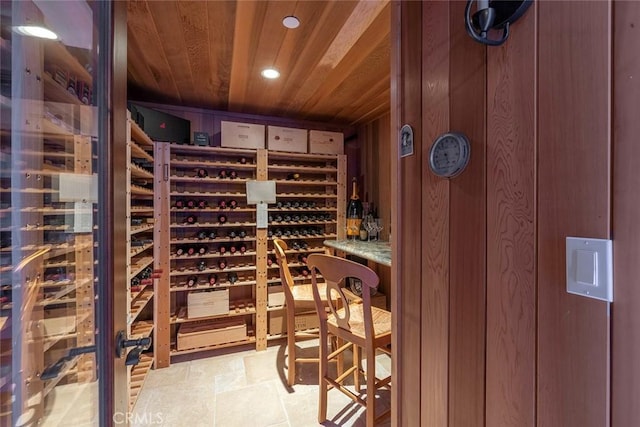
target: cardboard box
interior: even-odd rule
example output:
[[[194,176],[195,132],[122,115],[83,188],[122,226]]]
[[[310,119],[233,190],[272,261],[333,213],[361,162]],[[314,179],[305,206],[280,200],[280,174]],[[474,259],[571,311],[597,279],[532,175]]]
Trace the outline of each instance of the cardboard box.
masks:
[[[288,152],[307,153],[307,129],[301,129],[291,128],[272,126],[268,126],[267,135],[268,133],[267,148],[271,150]]]
[[[177,335],[177,348],[179,351],[245,340],[247,337],[247,326],[242,318],[230,318],[221,320],[212,320],[182,324],[179,329]]]
[[[220,315],[229,313],[229,289],[220,289],[222,290],[200,291],[189,292],[187,296],[187,318],[191,319],[194,318]]]
[[[225,121],[221,121],[221,146],[225,147],[251,149],[260,149],[265,148],[265,125],[241,123]]]
[[[283,306],[285,303],[285,296],[282,285],[275,286],[268,286],[267,291],[268,289],[268,307]]]
[[[279,310],[268,312],[268,334],[279,334],[286,333],[287,328],[286,325],[286,310]],[[319,317],[315,311],[305,311],[303,312],[296,313],[295,320],[295,325],[296,331],[318,328],[319,326]]]
[[[344,135],[340,132],[334,132],[311,130],[309,133],[309,153],[320,154],[344,154]]]

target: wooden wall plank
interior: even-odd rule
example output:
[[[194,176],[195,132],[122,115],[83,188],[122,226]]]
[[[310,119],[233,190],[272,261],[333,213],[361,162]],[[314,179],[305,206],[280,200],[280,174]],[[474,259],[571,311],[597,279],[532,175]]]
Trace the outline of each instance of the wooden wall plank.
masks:
[[[608,238],[610,227],[610,128],[611,2],[567,2],[539,2],[538,37],[538,101],[538,147],[538,358],[537,409],[538,425],[575,427],[604,426],[609,424],[607,405],[608,392],[608,357],[609,335],[606,303],[569,294],[565,291],[565,236]]]
[[[450,359],[449,374],[449,426],[482,426],[484,422],[485,358],[486,248],[486,47],[472,40],[461,23],[466,1],[450,1],[450,129],[464,132],[471,141],[471,160],[465,172],[451,181],[449,214],[450,228],[450,309],[449,342]]]
[[[612,314],[613,333],[612,338],[612,409],[611,427],[640,426],[640,406],[637,401],[640,391],[640,313],[637,306],[640,299],[640,288],[637,284],[640,276],[640,264],[637,257],[640,252],[640,224],[638,220],[640,216],[640,176],[636,163],[640,156],[640,145],[637,141],[640,130],[638,115],[640,108],[640,58],[637,51],[637,42],[639,38],[640,2],[617,2],[614,9],[613,23],[614,33],[613,58],[614,102],[613,201],[614,299]]]
[[[398,333],[402,342],[394,354],[396,366],[396,378],[403,378],[399,386],[400,398],[398,412],[402,416],[399,425],[420,425],[421,405],[421,336],[420,332],[422,315],[421,300],[422,279],[421,275],[422,249],[422,241],[415,236],[421,236],[421,187],[423,136],[421,128],[422,118],[421,104],[422,20],[422,4],[418,2],[400,2],[400,11],[402,22],[400,37],[400,60],[398,73],[403,76],[399,82],[398,95],[402,101],[400,114],[397,125],[408,123],[414,128],[415,154],[400,159],[398,182],[399,213],[391,233],[406,237],[398,241],[394,263],[398,265],[397,296],[401,309],[397,313],[402,313],[395,326],[394,334]],[[398,126],[394,131],[397,140]]]
[[[449,307],[449,181],[438,178],[430,172],[425,159],[422,170],[422,217],[423,229],[421,238],[423,250],[421,261],[422,266],[422,282],[421,365],[421,426],[448,426],[448,408]],[[450,119],[449,84],[450,52],[449,6],[447,2],[425,2],[423,6],[422,17],[424,32],[422,36],[423,46],[421,60],[423,64],[422,77],[422,124],[423,136],[421,140],[416,139],[418,145],[417,154],[426,159],[431,145],[438,135],[449,130]],[[408,202],[414,204],[419,202],[415,199]]]
[[[536,16],[535,4],[512,30],[508,42],[501,47],[488,49],[487,56],[487,314],[486,376],[486,426],[535,426],[536,332],[536,193],[535,171],[536,167]]]

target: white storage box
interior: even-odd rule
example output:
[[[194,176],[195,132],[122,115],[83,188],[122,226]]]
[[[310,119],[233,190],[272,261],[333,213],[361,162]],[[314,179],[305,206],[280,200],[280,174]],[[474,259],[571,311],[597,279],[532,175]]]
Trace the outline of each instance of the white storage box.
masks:
[[[285,296],[282,285],[275,286],[268,286],[267,291],[268,289],[268,306],[270,307],[283,306],[285,303]]]
[[[320,154],[344,154],[344,135],[340,132],[334,132],[311,130],[309,133],[309,153]]]
[[[272,126],[268,126],[267,132],[268,134],[268,144],[267,148],[271,150],[289,152],[307,153],[307,129],[301,129],[291,128]]]
[[[187,298],[187,318],[191,319],[201,317],[229,314],[229,289],[221,289],[221,290],[209,291],[201,291],[189,292]]]
[[[182,324],[179,329],[177,335],[177,347],[178,351],[204,347],[221,344],[245,340],[247,337],[247,327],[242,318],[229,318],[231,319],[201,321],[197,322]]]
[[[221,121],[221,146],[225,147],[251,149],[260,149],[265,148],[265,126],[263,125]]]

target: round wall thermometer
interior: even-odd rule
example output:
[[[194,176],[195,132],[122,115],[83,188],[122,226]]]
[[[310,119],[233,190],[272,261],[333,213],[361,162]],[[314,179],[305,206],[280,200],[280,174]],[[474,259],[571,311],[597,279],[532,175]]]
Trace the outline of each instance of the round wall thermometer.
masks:
[[[435,141],[431,147],[429,154],[429,165],[432,172],[437,176],[449,178],[454,177],[461,173],[468,164],[470,156],[470,143],[466,136],[461,133],[451,132],[440,135]]]

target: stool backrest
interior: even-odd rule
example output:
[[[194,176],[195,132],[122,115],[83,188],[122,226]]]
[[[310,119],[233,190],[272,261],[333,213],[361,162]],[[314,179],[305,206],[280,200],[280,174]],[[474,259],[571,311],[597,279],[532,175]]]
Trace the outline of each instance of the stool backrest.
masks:
[[[289,307],[294,307],[294,302],[291,288],[294,286],[294,281],[289,268],[285,251],[288,247],[286,243],[282,239],[273,238],[274,246],[274,250],[277,262],[279,266],[280,276],[286,303]]]

